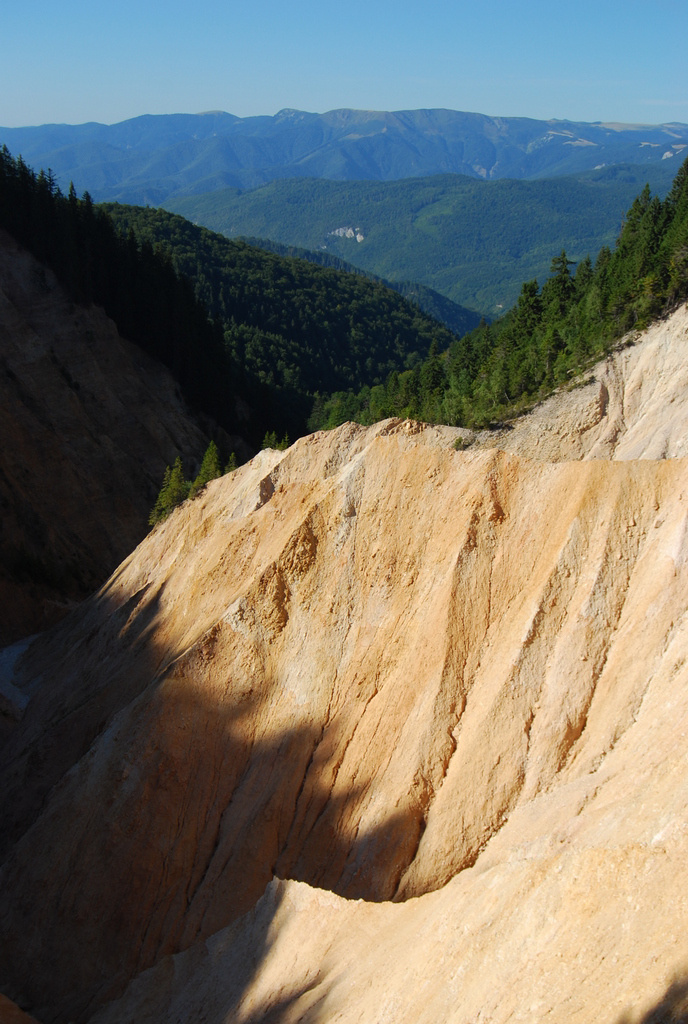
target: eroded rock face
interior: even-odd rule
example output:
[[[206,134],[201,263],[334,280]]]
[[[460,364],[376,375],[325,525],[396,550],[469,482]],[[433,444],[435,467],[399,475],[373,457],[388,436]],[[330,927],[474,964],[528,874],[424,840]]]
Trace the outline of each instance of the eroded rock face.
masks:
[[[126,560],[98,595],[31,647],[20,663],[15,685],[32,698],[9,738],[0,770],[3,821],[9,821],[0,886],[0,984],[9,995],[41,1020],[84,1020],[136,978],[121,1001],[101,1010],[99,1021],[238,1020],[597,1020],[658,997],[685,955],[688,680],[686,637],[688,465],[684,460],[534,462],[497,451],[454,452],[442,431],[390,421],[366,430],[350,426],[301,440],[286,453],[266,452],[180,509]]]
[[[630,336],[624,345],[599,364],[574,389],[561,391],[518,420],[507,431],[481,432],[474,436],[468,431],[453,431],[472,439],[480,447],[494,447],[536,460],[609,459],[620,460],[682,458],[688,456],[688,364],[685,353],[688,342],[688,306],[683,306],[668,318],[657,322],[640,336]]]
[[[189,463],[201,456],[209,440],[185,408],[172,376],[135,346],[124,341],[101,309],[73,306],[53,276],[5,233],[0,231],[0,494],[2,529],[0,543],[0,647],[47,627],[99,585],[146,534],[148,516],[166,468],[180,452]]]

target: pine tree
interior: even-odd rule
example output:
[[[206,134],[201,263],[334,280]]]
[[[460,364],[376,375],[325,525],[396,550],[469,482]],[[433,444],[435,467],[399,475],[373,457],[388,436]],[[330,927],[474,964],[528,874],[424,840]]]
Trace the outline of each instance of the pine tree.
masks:
[[[153,526],[165,519],[167,514],[164,510],[165,508],[165,497],[169,488],[171,472],[171,467],[167,465],[163,478],[162,484],[154,505],[150,513],[148,521],[150,526]]]
[[[210,480],[215,479],[221,476],[222,472],[218,449],[214,441],[211,441],[205,453],[197,476],[191,485],[189,492],[189,497],[194,498],[205,486]]]
[[[190,487],[184,476],[180,457],[178,455],[173,466],[166,468],[161,489],[149,517],[149,525],[153,526],[165,520],[175,508],[183,502],[189,495]]]

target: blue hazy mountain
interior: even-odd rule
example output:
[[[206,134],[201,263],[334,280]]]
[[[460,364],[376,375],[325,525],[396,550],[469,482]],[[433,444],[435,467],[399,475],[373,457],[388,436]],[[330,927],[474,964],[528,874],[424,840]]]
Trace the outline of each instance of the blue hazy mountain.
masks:
[[[576,173],[619,163],[679,165],[688,148],[688,124],[637,125],[491,117],[481,114],[438,109],[387,112],[341,109],[322,114],[286,109],[275,115],[240,118],[222,111],[199,114],[146,115],[114,124],[51,125],[0,129],[0,142],[34,168],[51,168],[64,190],[72,180],[79,194],[87,189],[94,199],[157,205],[173,197],[200,194],[229,187],[247,189],[277,179],[297,177],[385,181],[449,173],[487,180],[506,178],[535,179]]]

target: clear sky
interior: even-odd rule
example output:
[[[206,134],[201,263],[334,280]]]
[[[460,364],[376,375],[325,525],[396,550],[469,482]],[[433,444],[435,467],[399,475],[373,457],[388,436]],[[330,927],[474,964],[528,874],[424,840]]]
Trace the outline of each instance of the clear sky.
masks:
[[[0,125],[8,127],[49,123],[116,122],[141,114],[225,110],[240,116],[272,114],[285,107],[321,112],[340,107],[393,110],[440,107],[504,116],[655,123],[688,120],[688,0],[568,0],[564,3],[553,0],[454,0],[240,0],[87,0],[5,0],[0,15]]]

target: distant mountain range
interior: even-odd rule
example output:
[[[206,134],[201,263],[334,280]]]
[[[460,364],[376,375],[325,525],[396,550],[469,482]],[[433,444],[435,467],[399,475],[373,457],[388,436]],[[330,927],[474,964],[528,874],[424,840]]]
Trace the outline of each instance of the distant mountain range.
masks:
[[[87,189],[94,199],[158,205],[171,198],[205,193],[228,187],[253,188],[276,179],[299,177],[385,181],[450,173],[486,180],[505,178],[534,179],[577,173],[617,163],[650,164],[664,161],[677,167],[688,148],[688,125],[680,123],[656,125],[632,125],[497,117],[440,109],[388,112],[341,109],[322,114],[286,109],[273,116],[242,118],[223,112],[169,115],[145,115],[110,126],[97,123],[0,129],[0,143],[36,169],[49,167],[64,190],[72,180],[79,194]]]

